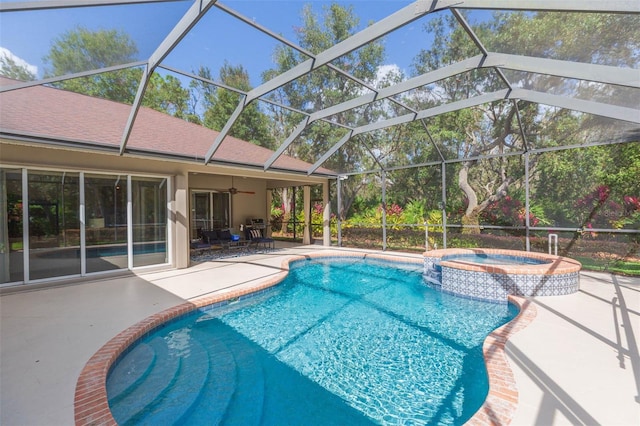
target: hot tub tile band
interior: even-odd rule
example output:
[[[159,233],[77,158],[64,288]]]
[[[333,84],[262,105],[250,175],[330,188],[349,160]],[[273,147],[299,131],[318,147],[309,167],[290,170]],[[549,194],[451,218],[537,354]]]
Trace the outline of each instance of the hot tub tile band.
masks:
[[[510,250],[488,249],[445,249],[424,252],[424,272],[425,280],[440,286],[443,291],[469,298],[499,302],[506,302],[509,295],[526,296],[556,296],[574,293],[579,290],[579,279],[580,263],[572,259],[540,253],[534,253]],[[479,264],[464,260],[457,261],[451,256],[456,255],[491,255],[508,257],[518,259],[534,259],[544,262],[540,264],[512,265]]]

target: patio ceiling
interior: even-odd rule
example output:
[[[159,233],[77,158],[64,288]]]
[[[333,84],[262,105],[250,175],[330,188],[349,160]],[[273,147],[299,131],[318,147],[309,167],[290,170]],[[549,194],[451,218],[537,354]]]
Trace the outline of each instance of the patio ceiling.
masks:
[[[596,63],[575,62],[569,59],[534,57],[511,52],[490,51],[461,11],[470,13],[488,10],[567,13],[621,14],[640,18],[640,3],[634,0],[583,1],[531,0],[433,0],[405,1],[371,2],[371,6],[384,9],[373,23],[341,42],[315,55],[283,35],[298,22],[262,22],[261,16],[250,17],[240,11],[255,6],[256,2],[232,0],[225,2],[206,0],[193,1],[149,0],[53,0],[47,1],[1,2],[0,9],[3,26],[19,14],[45,14],[53,20],[65,17],[82,26],[86,16],[117,8],[119,14],[140,14],[140,38],[138,44],[146,48],[140,61],[12,85],[0,88],[2,92],[128,68],[143,68],[142,77],[121,136],[120,155],[126,155],[128,142],[152,74],[156,72],[169,73],[187,79],[199,81],[240,94],[240,101],[206,154],[204,164],[215,162],[218,149],[241,114],[252,103],[267,104],[298,115],[303,119],[279,143],[274,153],[262,166],[268,171],[280,156],[317,122],[343,128],[344,134],[316,156],[306,174],[312,174],[347,143],[363,143],[358,134],[375,138],[374,132],[417,121],[427,127],[425,120],[435,116],[494,102],[514,102],[523,101],[600,117],[615,123],[616,133],[608,135],[606,143],[625,142],[638,139],[640,124],[640,70],[637,61],[631,67]],[[363,81],[336,65],[335,60],[383,38],[389,47],[390,36],[409,31],[415,23],[424,25],[431,15],[451,14],[477,48],[475,56],[385,86]],[[246,92],[195,74],[194,70],[207,59],[227,60],[223,53],[217,53],[220,43],[232,42],[226,39],[209,40],[201,38],[201,28],[223,22],[230,39],[236,38],[233,31],[242,31],[270,41],[275,46],[286,46],[308,58]],[[361,95],[335,105],[316,110],[296,108],[274,99],[273,92],[297,81],[319,69],[329,69],[338,76],[361,86]],[[503,87],[499,90],[471,95],[457,100],[421,108],[408,106],[402,95],[447,79],[473,75],[473,70],[493,74]],[[564,81],[574,80],[621,88],[630,93],[631,102],[622,102],[616,99],[584,99],[569,93],[554,93],[514,84],[522,74],[527,75],[545,75]],[[331,117],[382,102],[389,102],[398,112],[394,116],[358,125],[340,123]],[[431,139],[443,162],[461,161],[460,157],[447,157],[444,149]],[[408,39],[415,46],[413,52],[426,47],[419,37]],[[181,49],[181,43],[201,47],[201,55],[193,55],[194,49]],[[153,11],[156,21],[145,23],[144,11]],[[365,150],[375,159],[375,140]],[[286,2],[269,2],[275,7],[290,7]],[[255,47],[249,44],[237,48],[250,51]],[[354,169],[338,171],[345,174],[363,171]],[[529,150],[525,143],[523,150],[509,153],[516,154]],[[181,59],[184,52],[190,52],[190,56]],[[380,168],[386,168],[376,159]]]

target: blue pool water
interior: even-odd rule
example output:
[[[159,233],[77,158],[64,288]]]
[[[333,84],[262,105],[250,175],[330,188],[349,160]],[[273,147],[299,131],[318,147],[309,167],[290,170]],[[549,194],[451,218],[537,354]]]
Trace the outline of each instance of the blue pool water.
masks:
[[[86,247],[86,258],[97,258],[115,256],[127,256],[127,244],[123,244],[88,246]],[[133,251],[134,255],[159,253],[166,253],[166,242],[146,242],[144,243],[133,243]],[[56,248],[48,252],[39,254],[39,257],[54,258],[70,258],[68,257],[80,258],[80,248],[69,247],[71,248]]]
[[[127,244],[120,244],[118,245],[94,246],[87,247],[87,257],[103,257],[127,255]],[[149,242],[145,243],[133,243],[133,251],[134,255],[143,254],[162,253],[166,252],[166,242]]]
[[[481,347],[486,334],[516,316],[516,308],[510,304],[496,304],[460,298],[439,292],[423,284],[421,266],[368,260],[321,259],[292,262],[289,276],[271,291],[220,307],[203,309],[167,324],[133,346],[114,366],[107,379],[107,390],[112,413],[119,424],[332,425],[387,424],[463,424],[482,404],[489,389]]]
[[[490,265],[535,265],[547,263],[551,262],[543,260],[529,257],[509,255],[476,253],[474,254],[459,254],[449,255],[442,257],[442,261],[452,261],[457,260]]]

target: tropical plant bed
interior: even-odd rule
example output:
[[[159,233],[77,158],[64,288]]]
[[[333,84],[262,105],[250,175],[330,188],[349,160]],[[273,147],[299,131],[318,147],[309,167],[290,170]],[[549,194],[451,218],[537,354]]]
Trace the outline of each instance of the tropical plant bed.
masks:
[[[574,238],[558,238],[558,254],[564,256],[575,258],[582,263],[585,270],[604,271],[634,276],[640,276],[640,243],[633,241],[620,241],[613,238],[600,237],[596,238],[578,236]],[[476,248],[480,247],[525,250],[526,239],[522,235],[469,234],[449,233],[447,237],[447,248]],[[414,229],[387,230],[387,250],[421,252],[425,250],[425,232]],[[342,230],[342,246],[372,249],[382,249],[382,230],[378,228],[347,228]],[[531,250],[541,252],[548,252],[548,239],[541,237],[530,237]],[[443,248],[441,233],[429,233],[430,247],[434,247],[434,241],[438,248]]]

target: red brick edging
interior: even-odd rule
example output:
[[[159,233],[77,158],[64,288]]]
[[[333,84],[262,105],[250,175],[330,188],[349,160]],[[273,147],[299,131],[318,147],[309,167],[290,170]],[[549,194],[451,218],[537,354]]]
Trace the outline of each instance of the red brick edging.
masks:
[[[483,405],[465,425],[507,425],[511,423],[518,404],[518,392],[514,376],[506,356],[505,349],[506,343],[510,337],[527,326],[535,319],[537,312],[534,304],[522,297],[510,295],[507,299],[521,309],[519,313],[513,320],[490,333],[483,343],[483,353],[489,379],[489,393]]]
[[[227,292],[196,299],[191,302],[186,302],[155,314],[124,330],[110,340],[91,357],[83,369],[76,384],[74,404],[75,424],[79,426],[118,425],[109,410],[106,387],[106,380],[110,367],[128,347],[161,324],[199,308],[232,299],[271,287],[281,282],[288,273],[290,262],[304,259],[326,257],[350,257],[373,258],[422,264],[423,259],[379,254],[369,254],[342,252],[330,253],[321,252],[303,256],[293,256],[283,260],[281,266],[282,272],[252,288]],[[469,421],[469,425],[509,424],[517,406],[518,395],[513,375],[505,355],[504,346],[509,337],[530,323],[536,315],[535,307],[523,298],[510,296],[509,300],[518,305],[521,311],[515,319],[492,332],[485,340],[483,350],[489,377],[489,393],[485,402],[479,410]]]

